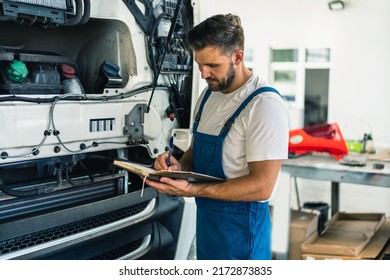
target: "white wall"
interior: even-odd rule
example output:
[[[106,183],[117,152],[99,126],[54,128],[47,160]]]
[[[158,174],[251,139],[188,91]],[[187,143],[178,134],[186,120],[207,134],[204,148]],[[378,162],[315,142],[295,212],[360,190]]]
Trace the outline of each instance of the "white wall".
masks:
[[[257,73],[269,81],[269,48],[274,47],[303,47],[307,48],[326,47],[331,47],[331,64],[329,92],[329,122],[337,122],[345,138],[362,138],[364,132],[371,131],[377,147],[390,147],[390,127],[388,123],[390,116],[390,0],[347,0],[345,9],[341,11],[330,11],[327,4],[328,0],[241,0],[237,1],[215,0],[200,0],[201,9],[201,19],[216,13],[234,13],[240,16],[246,32],[246,49],[254,49],[254,68]]]
[[[246,34],[246,49],[254,49],[254,71],[269,81],[270,48],[276,47],[320,48],[327,47],[331,48],[331,61],[329,92],[329,103],[328,122],[338,122],[345,139],[361,139],[365,132],[372,132],[376,147],[390,148],[390,70],[390,0],[347,0],[345,9],[341,11],[330,11],[326,0],[241,0],[237,1],[227,0],[198,0],[200,7],[200,20],[217,13],[232,13],[240,15]],[[390,189],[342,184],[341,191],[341,211],[375,211],[386,212],[390,217]],[[324,182],[313,182],[305,180],[299,180],[302,202],[310,200],[330,202],[330,190]]]

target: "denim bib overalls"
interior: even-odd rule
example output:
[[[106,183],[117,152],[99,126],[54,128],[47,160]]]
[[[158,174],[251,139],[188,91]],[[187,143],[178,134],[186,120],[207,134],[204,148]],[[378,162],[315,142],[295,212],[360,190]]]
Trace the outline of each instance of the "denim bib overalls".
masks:
[[[197,260],[246,259],[271,259],[271,223],[268,202],[230,202],[205,198],[196,198],[197,212],[196,232],[197,236]],[[257,95],[267,91],[271,91],[279,94],[276,89],[269,87],[262,87],[253,92],[239,107],[227,121],[218,136],[202,133],[197,131],[202,112],[205,104],[211,93],[211,89],[208,89],[201,103],[194,122],[193,131],[194,140],[193,147],[193,160],[194,172],[201,173],[221,178],[226,179],[223,169],[222,162],[222,155],[223,143],[235,119],[250,101]]]

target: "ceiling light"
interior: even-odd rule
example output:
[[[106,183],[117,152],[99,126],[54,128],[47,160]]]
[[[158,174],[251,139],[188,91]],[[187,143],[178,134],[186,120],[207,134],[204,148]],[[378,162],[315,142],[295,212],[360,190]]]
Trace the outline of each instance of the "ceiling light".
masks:
[[[343,1],[337,0],[335,1],[329,1],[328,4],[329,9],[333,11],[338,10],[343,10],[345,5]]]

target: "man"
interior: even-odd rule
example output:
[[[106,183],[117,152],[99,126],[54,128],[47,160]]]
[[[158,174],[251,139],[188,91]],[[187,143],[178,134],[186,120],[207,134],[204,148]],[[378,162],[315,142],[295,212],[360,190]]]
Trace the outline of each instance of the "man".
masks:
[[[195,110],[196,114],[193,127],[193,145],[178,162],[174,157],[167,166],[167,153],[160,155],[154,163],[155,169],[190,170],[226,179],[222,182],[202,183],[190,183],[185,180],[176,180],[164,177],[158,182],[146,179],[146,183],[160,192],[176,196],[195,197],[197,206],[197,259],[271,259],[271,225],[268,201],[273,192],[283,159],[287,158],[289,123],[288,114],[282,99],[276,90],[265,86],[265,82],[250,71],[244,64],[244,34],[239,16],[229,14],[212,16],[190,30],[188,34],[189,43],[194,52],[194,59],[198,66],[202,77],[209,84],[200,97]]]

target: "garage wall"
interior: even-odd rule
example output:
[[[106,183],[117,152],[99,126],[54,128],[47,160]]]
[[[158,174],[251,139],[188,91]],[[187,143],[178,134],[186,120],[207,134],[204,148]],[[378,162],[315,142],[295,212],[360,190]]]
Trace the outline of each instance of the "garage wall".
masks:
[[[372,132],[376,148],[390,148],[390,36],[390,0],[347,0],[345,9],[341,11],[330,11],[326,0],[241,0],[237,1],[215,0],[198,0],[199,6],[195,9],[198,21],[217,13],[234,13],[240,15],[246,34],[246,49],[253,50],[253,70],[269,81],[270,47],[320,48],[327,47],[331,48],[331,67],[330,72],[328,122],[338,122],[345,139],[360,139],[365,132]],[[353,212],[366,211],[385,212],[390,217],[390,189],[357,185],[341,184],[340,210]],[[301,202],[310,201],[321,201],[330,203],[330,184],[326,182],[298,180]],[[296,206],[294,196],[292,196],[292,206]]]
[[[345,9],[341,11],[330,11],[326,0],[241,0],[237,1],[215,0],[199,0],[201,10],[199,14],[199,21],[214,13],[234,13],[240,15],[244,27],[246,31],[246,49],[254,50],[254,56],[253,70],[269,81],[269,51],[271,47],[302,47],[306,48],[331,47],[331,65],[329,91],[329,122],[337,122],[340,127],[345,138],[352,139],[361,139],[365,131],[372,133],[377,147],[390,147],[390,131],[388,123],[390,119],[390,50],[390,0],[347,0]]]

